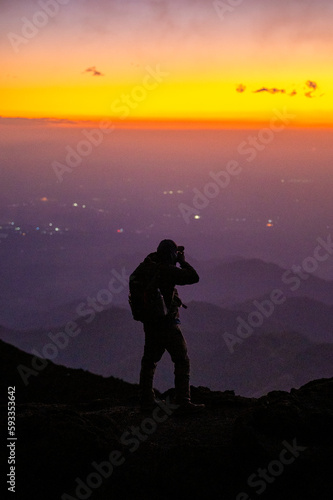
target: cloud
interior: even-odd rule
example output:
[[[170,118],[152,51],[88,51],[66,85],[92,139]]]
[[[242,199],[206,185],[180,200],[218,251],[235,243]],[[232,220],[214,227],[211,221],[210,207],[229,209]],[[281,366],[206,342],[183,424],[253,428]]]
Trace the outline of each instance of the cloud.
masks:
[[[91,72],[93,76],[104,76],[104,74],[97,70],[95,66],[91,67],[90,67],[85,70],[84,73]]]
[[[236,89],[237,92],[242,93],[246,90],[246,86],[245,86],[242,84],[240,84]]]
[[[262,87],[252,91],[252,93],[258,94],[267,93],[274,95],[275,94],[284,94],[288,96],[292,97],[300,93],[302,93],[300,89],[298,91],[294,89],[293,90],[289,90],[282,88],[271,87],[271,88],[266,87]],[[317,97],[318,85],[315,81],[307,80],[303,86],[304,97],[312,98]],[[237,92],[240,93],[244,92],[247,86],[240,84],[236,89]],[[321,94],[320,97],[321,97],[325,94]]]
[[[271,94],[282,93],[286,93],[285,89],[269,88],[263,87],[257,90],[253,91],[253,93],[256,93],[267,92]]]
[[[14,117],[6,117],[0,115],[0,125],[26,126],[31,125],[31,126],[52,125],[64,124],[65,125],[74,125],[80,123],[80,122],[74,120],[66,119],[62,119],[49,117],[33,118],[22,117],[18,116]]]
[[[317,83],[310,80],[309,79],[306,83],[307,86],[312,89],[316,90],[318,86]]]
[[[313,95],[316,90],[317,90],[318,86],[316,82],[309,80],[306,83],[306,88],[307,86],[310,90],[306,92],[305,91],[305,96],[309,98],[311,98],[316,97]]]

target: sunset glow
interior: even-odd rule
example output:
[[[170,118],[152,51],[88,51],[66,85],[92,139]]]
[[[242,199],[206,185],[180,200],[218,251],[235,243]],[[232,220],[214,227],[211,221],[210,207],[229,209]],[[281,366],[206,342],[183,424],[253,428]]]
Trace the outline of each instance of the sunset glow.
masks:
[[[155,123],[200,123],[241,126],[268,121],[276,109],[287,109],[294,117],[292,126],[332,126],[333,100],[330,86],[332,43],[330,34],[333,11],[330,1],[321,1],[302,8],[298,2],[265,2],[257,0],[249,5],[244,2],[222,14],[217,2],[173,1],[108,2],[100,1],[93,6],[88,2],[51,0],[36,4],[32,2],[5,2],[0,22],[3,34],[0,47],[3,68],[0,79],[1,113],[4,117],[42,118],[86,120],[121,120],[123,125],[136,121]]]

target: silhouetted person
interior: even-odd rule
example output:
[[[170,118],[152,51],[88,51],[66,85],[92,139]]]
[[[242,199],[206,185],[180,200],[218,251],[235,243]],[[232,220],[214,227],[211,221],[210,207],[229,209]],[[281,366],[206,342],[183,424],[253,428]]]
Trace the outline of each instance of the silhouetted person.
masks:
[[[158,362],[167,349],[174,364],[175,403],[180,405],[180,409],[192,411],[202,409],[205,405],[195,405],[191,403],[190,390],[190,361],[188,355],[186,342],[179,326],[179,307],[183,305],[174,286],[195,284],[199,281],[199,276],[193,267],[185,261],[184,247],[178,247],[173,240],[163,240],[159,245],[156,252],[150,254],[145,260],[149,259],[158,265],[157,285],[164,299],[167,310],[167,316],[160,318],[154,318],[152,314],[144,319],[145,345],[141,364],[140,381],[140,401],[142,409],[149,410],[156,405],[153,387],[154,374]]]

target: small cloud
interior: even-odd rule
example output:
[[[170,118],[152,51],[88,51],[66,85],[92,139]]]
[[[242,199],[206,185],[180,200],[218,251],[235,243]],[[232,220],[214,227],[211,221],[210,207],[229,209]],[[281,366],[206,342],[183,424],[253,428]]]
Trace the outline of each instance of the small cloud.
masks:
[[[105,75],[101,73],[101,72],[97,70],[95,66],[88,68],[84,71],[84,73],[91,72],[93,76],[103,76]]]
[[[305,93],[304,95],[309,98],[311,98],[316,97],[312,94],[318,89],[318,86],[316,82],[309,80],[306,83],[306,85],[310,90],[306,92]]]
[[[306,85],[310,88],[314,90],[316,90],[318,86],[317,83],[309,80],[306,83]]]
[[[246,86],[245,86],[242,84],[240,84],[236,89],[237,92],[242,93],[246,90]]]
[[[283,93],[287,92],[283,89],[271,88],[261,87],[263,88],[256,90],[252,92],[255,93],[267,92],[271,94],[282,93]]]

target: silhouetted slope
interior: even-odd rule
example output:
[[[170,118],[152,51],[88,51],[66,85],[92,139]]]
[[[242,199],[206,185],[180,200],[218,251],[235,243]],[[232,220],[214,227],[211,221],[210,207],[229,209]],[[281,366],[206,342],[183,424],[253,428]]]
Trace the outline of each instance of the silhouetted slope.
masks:
[[[137,371],[140,361],[143,340],[142,325],[134,321],[130,311],[120,308],[113,307],[110,309],[96,314],[91,322],[91,317],[81,318],[75,322],[77,335],[73,337],[67,336],[67,341],[59,340],[60,347],[56,349],[57,353],[54,362],[75,368],[82,368],[106,376],[114,374],[123,378],[127,375],[127,380],[137,380]],[[65,329],[66,325],[62,327],[44,330],[17,332],[6,330],[3,334],[0,328],[0,338],[28,352],[35,350],[43,357],[43,348],[49,344],[57,343],[51,340],[49,335],[56,335]]]
[[[0,340],[0,401],[6,401],[8,384],[16,387],[16,398],[19,403],[32,402],[55,403],[72,403],[106,398],[113,404],[121,404],[137,397],[137,386],[113,377],[106,378],[81,369],[74,369],[55,364],[48,360],[37,360],[32,356]]]
[[[214,392],[205,387],[192,388],[192,399],[206,404],[206,410],[197,415],[177,417],[162,409],[149,415],[140,413],[132,397],[137,388],[114,379],[106,379],[78,370],[69,370],[61,366],[51,365],[39,374],[30,390],[19,385],[16,373],[18,364],[32,364],[31,356],[1,341],[1,395],[6,394],[5,386],[17,383],[17,402],[26,401],[16,407],[17,451],[15,499],[54,500],[92,499],[101,500],[153,500],[218,498],[226,500],[262,498],[269,500],[331,500],[333,484],[331,469],[333,450],[333,379],[317,380],[289,393],[280,391],[271,393],[259,399],[251,399],[235,396],[233,392]],[[2,404],[1,419],[6,420],[8,404]],[[1,459],[6,464],[6,448],[2,446],[0,451]],[[76,383],[69,386],[64,376],[67,372]],[[169,389],[163,396],[168,403],[174,391]],[[108,393],[113,396],[97,400],[95,396],[105,397]],[[109,461],[114,460],[113,469]]]

